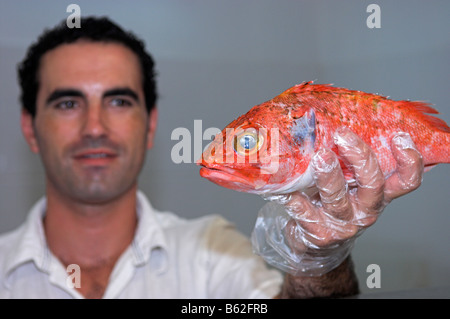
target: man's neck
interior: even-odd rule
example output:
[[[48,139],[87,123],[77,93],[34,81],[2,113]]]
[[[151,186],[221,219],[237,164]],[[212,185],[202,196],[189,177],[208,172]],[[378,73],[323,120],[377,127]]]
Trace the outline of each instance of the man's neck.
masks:
[[[81,272],[87,274],[91,271],[96,276],[100,276],[99,271],[105,277],[103,281],[107,282],[114,265],[120,256],[132,242],[135,232],[137,223],[136,204],[137,185],[118,198],[102,205],[89,205],[73,201],[47,187],[47,211],[44,220],[44,230],[49,247],[53,254],[66,266],[70,264],[76,264],[80,266]]]

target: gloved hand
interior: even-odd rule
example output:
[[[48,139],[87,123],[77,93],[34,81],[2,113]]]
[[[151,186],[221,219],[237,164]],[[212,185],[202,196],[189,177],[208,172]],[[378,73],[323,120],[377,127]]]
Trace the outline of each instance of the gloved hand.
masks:
[[[342,158],[355,173],[356,186],[349,186],[346,182],[336,154],[328,149],[319,150],[312,159],[318,193],[313,198],[299,192],[295,192],[288,195],[279,196],[275,202],[270,202],[261,209],[252,236],[252,241],[256,252],[265,258],[267,262],[284,271],[297,276],[313,276],[322,275],[338,266],[349,254],[358,235],[366,228],[373,224],[389,202],[416,189],[421,184],[423,172],[423,160],[409,135],[405,133],[400,133],[393,137],[391,145],[393,155],[397,162],[397,170],[386,179],[379,167],[376,156],[372,149],[348,128],[340,128],[335,135],[335,142]]]

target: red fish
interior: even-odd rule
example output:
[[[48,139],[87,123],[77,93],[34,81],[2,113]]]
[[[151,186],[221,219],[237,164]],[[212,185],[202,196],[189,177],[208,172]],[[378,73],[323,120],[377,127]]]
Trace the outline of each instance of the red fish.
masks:
[[[239,191],[264,195],[289,193],[296,190],[302,190],[313,186],[313,178],[309,164],[314,153],[322,148],[330,148],[339,155],[333,139],[334,132],[340,127],[346,126],[358,135],[375,151],[381,168],[386,177],[396,170],[396,161],[392,155],[390,145],[392,137],[399,132],[408,132],[423,157],[425,166],[430,167],[440,163],[450,163],[450,129],[444,121],[426,113],[439,114],[436,110],[430,107],[427,103],[410,101],[395,101],[379,95],[325,85],[315,84],[311,81],[294,86],[272,99],[254,107],[228,125],[213,141],[207,148],[197,164],[201,165],[200,175],[221,186]],[[341,160],[341,165],[349,182],[354,176]]]

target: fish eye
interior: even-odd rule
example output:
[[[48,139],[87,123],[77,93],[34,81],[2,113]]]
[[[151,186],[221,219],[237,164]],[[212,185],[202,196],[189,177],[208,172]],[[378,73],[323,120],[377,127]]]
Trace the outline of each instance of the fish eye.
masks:
[[[258,151],[263,143],[263,138],[255,132],[251,131],[245,131],[235,136],[234,147],[236,153],[243,156],[250,155]]]
[[[240,136],[239,142],[241,146],[242,147],[247,150],[253,149],[256,146],[257,142],[254,136],[252,135],[247,134],[241,137]]]

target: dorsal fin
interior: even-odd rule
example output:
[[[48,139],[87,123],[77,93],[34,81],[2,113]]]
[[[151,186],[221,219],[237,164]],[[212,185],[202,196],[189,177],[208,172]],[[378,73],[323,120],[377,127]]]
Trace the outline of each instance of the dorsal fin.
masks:
[[[440,114],[437,110],[431,107],[430,104],[422,101],[396,101],[396,106],[401,109],[408,109],[412,112],[416,113],[419,116],[428,124],[433,128],[450,134],[450,128],[445,121],[429,114]]]
[[[430,104],[422,101],[413,101],[405,100],[395,101],[381,95],[372,93],[367,93],[362,91],[352,90],[332,86],[332,84],[313,84],[313,81],[305,81],[288,89],[283,93],[290,94],[308,94],[311,92],[327,92],[341,94],[355,94],[367,98],[376,97],[380,103],[386,102],[394,105],[400,109],[406,109],[422,118],[424,122],[428,124],[434,129],[448,133],[450,133],[450,127],[441,119],[428,114],[440,114],[437,110],[430,106]],[[293,112],[298,114],[291,114],[296,118],[304,115],[305,110],[299,108],[293,111]]]

